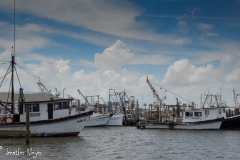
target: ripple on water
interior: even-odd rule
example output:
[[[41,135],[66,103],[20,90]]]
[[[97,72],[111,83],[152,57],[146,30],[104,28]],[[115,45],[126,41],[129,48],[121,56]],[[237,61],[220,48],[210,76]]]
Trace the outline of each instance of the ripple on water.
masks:
[[[25,145],[25,138],[9,139],[0,139],[0,146],[5,147],[0,152],[1,159],[7,160],[23,159],[27,159],[31,158],[27,156],[9,156],[5,155],[7,147],[12,150],[19,148],[22,150],[26,150],[30,147],[34,150],[42,152],[42,155],[37,159],[69,159],[76,160],[81,159],[92,160],[105,159],[103,160],[122,159],[135,159],[139,160],[152,159],[179,159],[186,160],[195,159],[199,160],[206,159],[240,159],[239,151],[240,137],[240,131],[197,131],[175,130],[149,130],[137,129],[134,127],[106,127],[102,128],[84,128],[78,137],[42,138],[30,138],[30,146]]]

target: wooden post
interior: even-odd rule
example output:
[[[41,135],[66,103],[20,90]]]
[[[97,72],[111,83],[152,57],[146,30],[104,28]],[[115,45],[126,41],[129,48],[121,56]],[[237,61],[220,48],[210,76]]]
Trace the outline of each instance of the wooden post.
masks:
[[[25,105],[26,109],[26,144],[29,144],[29,139],[30,135],[29,124],[30,123],[29,120],[30,122],[29,117],[29,105]]]

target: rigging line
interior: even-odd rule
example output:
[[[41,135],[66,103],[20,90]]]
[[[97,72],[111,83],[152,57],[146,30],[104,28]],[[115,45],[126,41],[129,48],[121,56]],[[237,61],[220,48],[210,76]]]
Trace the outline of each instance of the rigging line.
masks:
[[[22,88],[18,74],[15,66],[14,66],[16,73],[19,83],[20,87]]]
[[[20,68],[26,72],[30,75],[38,80],[40,79],[40,78],[29,71],[23,67],[18,65],[19,67]],[[55,89],[56,87],[43,80],[41,80],[42,82],[46,83],[47,86],[52,89]]]
[[[10,77],[8,77],[6,81],[1,85],[3,85],[8,81]]]
[[[0,65],[6,64],[8,63],[1,63]]]
[[[46,87],[47,85],[49,89],[50,88],[54,90],[57,88],[58,87],[56,87],[45,81],[41,79],[37,76],[31,72],[27,69],[20,65],[16,63],[17,66],[26,72],[33,77],[38,80],[40,79],[41,81],[45,83]],[[68,94],[68,95],[70,94],[66,93],[64,94]],[[61,93],[63,93],[62,91]]]
[[[169,92],[175,95],[176,96],[177,96],[191,103],[193,102],[183,97],[172,92],[156,84],[152,82],[151,83],[156,85],[156,86],[160,87]]]
[[[12,81],[10,81],[9,90],[7,100],[7,105],[8,103],[9,96],[10,92],[10,89],[12,85]],[[13,105],[13,104],[12,103],[12,105]]]
[[[17,65],[17,66],[29,74],[35,78],[39,80],[40,78],[41,81],[45,83],[50,87],[51,85],[52,89],[53,89],[57,88],[56,87],[47,82],[43,80],[39,77],[34,74],[22,66],[18,64]]]
[[[0,85],[1,87],[2,85],[2,84],[7,74],[8,74],[12,71],[9,71],[11,64],[10,64],[6,73],[2,79],[3,79]]]
[[[8,61],[0,60],[0,61],[5,62],[11,63]]]
[[[5,76],[4,74],[4,76],[0,78],[0,80],[3,79],[4,81]],[[6,77],[10,72],[12,71],[8,71],[7,73],[6,71]],[[0,86],[1,86],[1,85],[0,84]]]

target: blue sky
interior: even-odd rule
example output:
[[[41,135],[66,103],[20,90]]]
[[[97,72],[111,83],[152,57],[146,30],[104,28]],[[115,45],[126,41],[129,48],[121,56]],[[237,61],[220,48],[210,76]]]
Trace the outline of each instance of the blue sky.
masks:
[[[152,82],[199,104],[200,95],[208,92],[217,94],[221,88],[224,99],[228,105],[233,105],[233,88],[239,93],[240,56],[239,49],[240,15],[240,0],[205,0],[201,1],[193,0],[146,0],[94,0],[74,0],[46,1],[16,0],[16,51],[17,63],[23,66],[38,76],[61,90],[66,87],[65,92],[77,98],[81,98],[77,92],[78,88],[86,95],[100,95],[107,100],[108,88],[114,88],[119,91],[126,89],[129,95],[133,96],[141,102],[153,103],[152,93],[146,82],[146,75]],[[13,43],[13,23],[14,19],[13,12],[13,0],[0,2],[0,60],[9,60]],[[25,90],[37,91],[36,80],[32,78],[24,76],[23,72],[19,71],[23,81]],[[175,96],[161,90],[155,86],[161,96],[167,94],[166,104],[175,104]],[[1,78],[8,66],[1,65]],[[1,89],[6,91],[9,86],[5,86]],[[186,102],[180,99],[182,103]]]

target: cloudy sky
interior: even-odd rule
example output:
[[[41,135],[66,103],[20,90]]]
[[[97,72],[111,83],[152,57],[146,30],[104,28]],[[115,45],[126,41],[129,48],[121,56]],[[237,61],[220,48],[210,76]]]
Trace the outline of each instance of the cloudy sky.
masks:
[[[65,88],[65,93],[83,101],[76,89],[80,89],[85,96],[100,95],[107,101],[110,88],[120,91],[126,90],[127,94],[136,98],[140,104],[144,103],[151,104],[154,100],[152,92],[146,82],[147,75],[161,98],[166,95],[167,99],[163,102],[170,104],[176,104],[176,99],[172,92],[186,99],[178,98],[183,103],[189,103],[185,99],[193,101],[199,105],[201,95],[206,93],[219,94],[221,89],[223,99],[228,105],[233,106],[233,89],[240,94],[240,36],[240,0],[178,0],[140,0],[55,0],[47,1],[17,0],[16,2],[15,51],[18,74],[25,92],[30,91],[38,91],[37,80],[25,72],[22,67],[33,73],[35,77],[51,84],[52,88],[56,87],[59,91]],[[3,77],[9,66],[5,61],[10,61],[14,39],[14,0],[0,1],[0,77]],[[10,81],[7,77],[0,91],[8,91]]]

